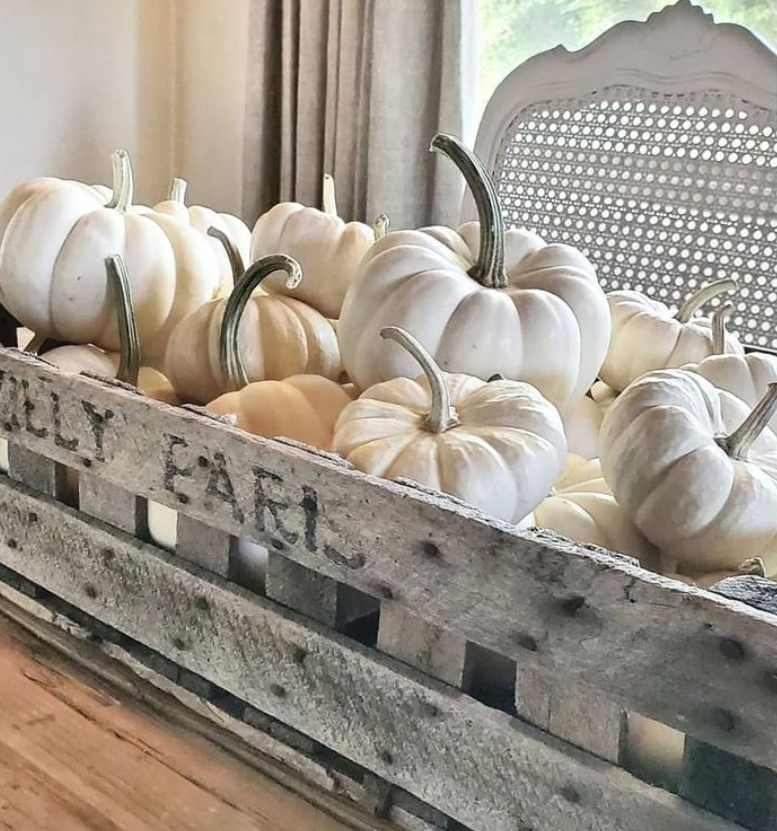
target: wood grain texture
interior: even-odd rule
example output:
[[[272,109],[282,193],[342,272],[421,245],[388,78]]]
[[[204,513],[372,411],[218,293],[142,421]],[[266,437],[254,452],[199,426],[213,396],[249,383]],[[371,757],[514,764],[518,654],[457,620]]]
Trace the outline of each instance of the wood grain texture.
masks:
[[[0,561],[60,597],[323,744],[478,831],[515,831],[516,827],[586,831],[643,831],[650,828],[678,831],[731,831],[735,826],[642,783],[618,769],[411,670],[191,564],[81,516],[10,481],[0,482],[0,515],[5,533],[15,534],[16,547],[0,544]]]
[[[0,615],[0,806],[1,827],[18,831],[110,831],[122,829],[137,831],[211,831],[215,828],[227,828],[231,831],[347,831],[348,827],[321,812],[211,742],[159,716],[135,700],[44,646],[10,621]]]
[[[15,443],[82,470],[88,462],[90,471],[120,486],[130,477],[140,493],[235,536],[250,539],[306,567],[381,599],[419,613],[429,622],[518,662],[531,661],[554,676],[591,684],[612,701],[761,764],[777,768],[777,618],[729,600],[645,572],[628,559],[567,542],[549,533],[521,533],[454,501],[421,489],[368,477],[332,459],[283,443],[254,437],[198,413],[153,402],[117,384],[63,374],[34,358],[0,350],[0,429]],[[732,640],[743,646],[736,656],[727,646]],[[36,401],[33,413],[24,405]]]

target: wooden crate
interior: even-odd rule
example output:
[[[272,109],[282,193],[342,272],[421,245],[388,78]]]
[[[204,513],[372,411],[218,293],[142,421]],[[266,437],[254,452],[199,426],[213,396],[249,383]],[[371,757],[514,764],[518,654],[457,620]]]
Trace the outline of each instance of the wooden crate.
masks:
[[[760,831],[777,828],[777,616],[649,573],[632,560],[537,531],[519,532],[437,492],[363,475],[337,458],[292,443],[255,438],[197,410],[159,404],[118,383],[64,373],[17,350],[0,350],[0,434],[8,440],[8,475],[0,477],[0,575],[5,593],[72,627],[74,622],[197,705],[315,780],[372,805],[374,812],[405,828],[486,831]],[[686,734],[683,767],[670,792],[632,774],[624,734],[640,715]],[[238,539],[260,544],[269,550],[265,593],[244,587],[234,565]],[[149,541],[148,504],[177,511],[176,550],[167,552]],[[72,495],[73,470],[79,472],[79,498]]]

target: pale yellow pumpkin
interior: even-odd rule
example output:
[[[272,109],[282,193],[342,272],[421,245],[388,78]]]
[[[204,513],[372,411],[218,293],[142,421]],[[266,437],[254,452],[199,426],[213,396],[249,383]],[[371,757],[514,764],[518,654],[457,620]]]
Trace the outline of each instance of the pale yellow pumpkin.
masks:
[[[221,338],[222,325],[230,318],[238,329],[238,349],[245,371],[247,382],[284,379],[294,375],[313,374],[336,380],[342,373],[337,336],[329,320],[306,304],[291,297],[255,294],[256,288],[266,276],[284,270],[291,288],[303,279],[299,266],[292,258],[279,254],[259,260],[242,276],[228,299],[213,300],[203,305],[180,322],[170,338],[164,364],[165,372],[182,400],[204,405],[230,390],[222,373]]]
[[[344,387],[331,380],[315,375],[296,375],[281,381],[260,381],[249,384],[238,391],[226,393],[207,405],[207,409],[216,414],[236,416],[238,427],[256,435],[272,438],[282,437],[292,439],[325,450],[331,450],[335,424],[343,408],[353,400]]]
[[[487,382],[469,375],[443,373],[417,339],[399,328],[384,329],[380,335],[393,339],[412,354],[424,371],[416,380],[401,377],[372,386],[344,409],[335,428],[334,449],[358,468],[369,473],[391,479],[403,477],[464,499],[490,515],[517,522],[538,504],[549,491],[563,463],[566,446],[561,419],[555,407],[528,383],[505,380]]]

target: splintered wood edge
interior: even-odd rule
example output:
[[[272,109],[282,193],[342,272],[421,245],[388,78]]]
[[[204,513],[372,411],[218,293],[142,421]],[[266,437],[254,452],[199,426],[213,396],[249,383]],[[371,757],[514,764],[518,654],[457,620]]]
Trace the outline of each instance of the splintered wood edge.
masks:
[[[253,436],[193,412],[154,401],[92,379],[62,373],[26,354],[0,349],[0,435],[32,451],[123,487],[130,481],[137,493],[235,536],[247,538],[310,569],[380,599],[383,608],[392,603],[417,612],[431,623],[516,661],[532,661],[558,679],[591,684],[616,703],[761,764],[777,769],[776,697],[777,693],[777,617],[644,571],[627,558],[566,541],[549,532],[523,532],[440,495],[362,474],[312,451]]]
[[[666,792],[647,786],[624,771],[557,740],[515,718],[489,708],[394,661],[184,561],[96,522],[12,482],[0,482],[0,511],[5,539],[0,546],[0,561],[61,598],[256,707],[478,831],[514,831],[517,821],[536,828],[559,828],[572,824],[583,831],[642,831],[646,828],[671,828],[675,831],[733,831],[737,827]]]

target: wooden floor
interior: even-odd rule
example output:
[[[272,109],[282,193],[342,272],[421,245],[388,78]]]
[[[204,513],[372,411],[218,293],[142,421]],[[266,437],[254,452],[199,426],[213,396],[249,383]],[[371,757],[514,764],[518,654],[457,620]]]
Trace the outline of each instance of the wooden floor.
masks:
[[[126,693],[111,686],[41,642],[17,624],[0,615],[0,828],[36,831],[175,829],[185,831],[346,831],[352,827],[341,824],[200,735],[159,716]]]

